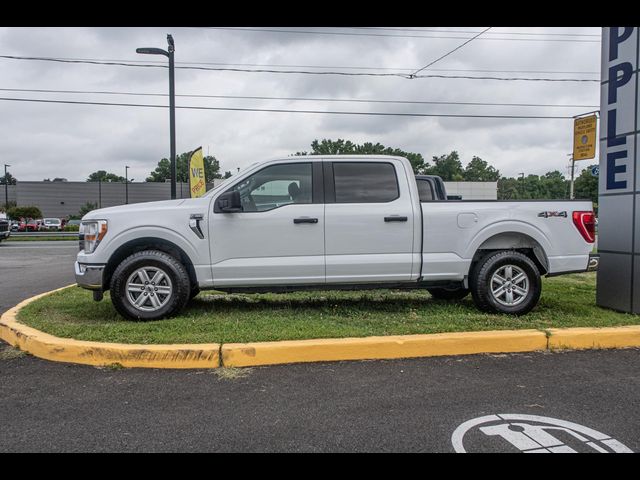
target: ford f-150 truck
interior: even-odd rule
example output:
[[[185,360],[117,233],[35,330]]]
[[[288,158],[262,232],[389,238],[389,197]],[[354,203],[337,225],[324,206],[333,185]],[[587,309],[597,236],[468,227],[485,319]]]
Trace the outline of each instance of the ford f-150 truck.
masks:
[[[306,156],[275,159],[257,163],[198,198],[133,204],[90,211],[82,220],[75,272],[77,284],[94,292],[94,299],[102,300],[102,292],[108,289],[115,309],[126,318],[143,320],[160,319],[179,312],[202,288],[229,292],[276,292],[309,289],[425,288],[436,299],[456,300],[471,293],[476,306],[485,311],[524,315],[536,305],[541,292],[541,276],[587,271],[595,236],[595,220],[590,201],[447,201],[440,195],[420,194],[418,183],[407,158],[387,156]]]

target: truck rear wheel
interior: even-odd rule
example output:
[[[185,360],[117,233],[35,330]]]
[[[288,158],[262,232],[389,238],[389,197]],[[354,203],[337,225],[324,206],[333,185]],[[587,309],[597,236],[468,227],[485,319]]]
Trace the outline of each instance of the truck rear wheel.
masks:
[[[483,311],[516,315],[524,315],[534,308],[538,301],[541,293],[541,280],[538,268],[530,258],[519,252],[508,250],[493,252],[484,257],[474,269],[470,279],[471,292],[476,306]]]
[[[177,313],[188,303],[192,289],[188,273],[184,265],[167,253],[155,250],[147,250],[132,254],[121,262],[112,275],[110,286],[112,303],[118,312],[126,318],[133,320],[155,320],[168,317]]]

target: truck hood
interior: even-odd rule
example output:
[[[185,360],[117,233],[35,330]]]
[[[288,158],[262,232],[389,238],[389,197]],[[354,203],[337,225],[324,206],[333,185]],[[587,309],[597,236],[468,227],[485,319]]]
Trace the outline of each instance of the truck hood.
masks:
[[[179,207],[191,199],[178,199],[172,200],[138,203],[123,205],[92,210],[83,217],[82,220],[99,219],[104,219],[112,216],[127,215],[137,215],[152,211],[154,212],[163,211],[167,211]]]

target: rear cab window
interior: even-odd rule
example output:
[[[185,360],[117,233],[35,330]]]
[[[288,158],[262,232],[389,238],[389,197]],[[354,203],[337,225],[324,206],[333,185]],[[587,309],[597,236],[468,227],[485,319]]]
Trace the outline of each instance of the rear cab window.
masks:
[[[386,203],[398,199],[400,195],[397,174],[393,164],[386,162],[333,162],[333,174],[335,189],[335,203]]]

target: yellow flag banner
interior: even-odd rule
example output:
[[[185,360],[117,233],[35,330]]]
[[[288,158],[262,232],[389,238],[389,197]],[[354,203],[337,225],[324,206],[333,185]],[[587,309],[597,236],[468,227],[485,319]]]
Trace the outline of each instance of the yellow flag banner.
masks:
[[[191,155],[189,163],[189,174],[190,194],[191,198],[199,198],[206,193],[206,182],[202,147],[198,147]]]
[[[597,118],[595,114],[587,117],[578,118],[574,120],[574,134],[573,161],[589,159],[595,158],[596,142]]]

